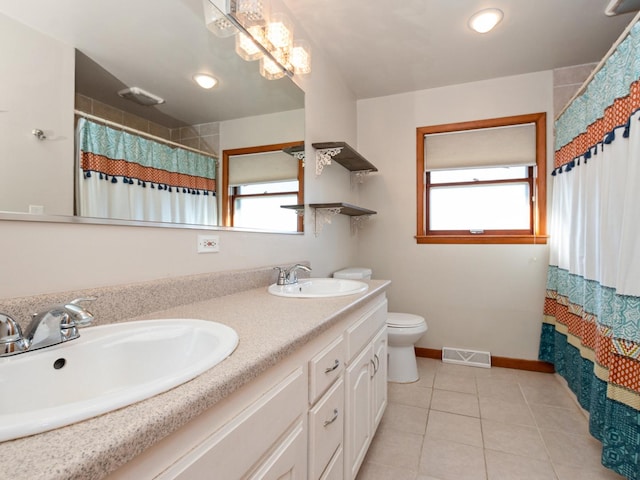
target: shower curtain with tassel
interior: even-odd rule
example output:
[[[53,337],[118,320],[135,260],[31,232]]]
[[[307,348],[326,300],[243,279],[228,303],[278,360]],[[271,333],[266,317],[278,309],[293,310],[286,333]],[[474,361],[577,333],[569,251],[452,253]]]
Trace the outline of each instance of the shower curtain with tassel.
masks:
[[[539,359],[554,363],[556,371],[565,378],[582,406],[590,415],[589,429],[592,435],[602,442],[602,464],[632,480],[640,480],[640,23],[636,22],[583,91],[556,121],[555,169],[552,174],[553,193],[550,232],[550,260]]]
[[[77,128],[78,174],[77,186],[78,212],[81,216],[105,218],[205,225],[217,225],[216,176],[216,158],[173,147],[91,121],[80,117]]]

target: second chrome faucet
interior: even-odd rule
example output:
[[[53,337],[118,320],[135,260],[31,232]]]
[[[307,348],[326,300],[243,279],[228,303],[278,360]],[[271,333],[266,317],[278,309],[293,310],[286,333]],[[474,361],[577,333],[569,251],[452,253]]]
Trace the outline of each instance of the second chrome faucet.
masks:
[[[274,267],[275,270],[278,270],[278,274],[277,285],[289,285],[298,283],[297,272],[298,270],[302,270],[307,272],[311,272],[311,268],[305,265],[301,264],[296,264],[289,268],[281,267]]]

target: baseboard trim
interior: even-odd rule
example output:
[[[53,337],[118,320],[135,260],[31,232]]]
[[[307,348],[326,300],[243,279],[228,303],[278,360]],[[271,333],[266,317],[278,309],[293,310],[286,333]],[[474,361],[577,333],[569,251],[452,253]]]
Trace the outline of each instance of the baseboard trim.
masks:
[[[549,363],[537,360],[516,359],[514,358],[491,356],[491,365],[496,367],[516,369],[530,371],[545,373],[556,373],[553,365]],[[415,347],[416,356],[425,358],[440,359],[442,358],[442,350],[438,349]]]

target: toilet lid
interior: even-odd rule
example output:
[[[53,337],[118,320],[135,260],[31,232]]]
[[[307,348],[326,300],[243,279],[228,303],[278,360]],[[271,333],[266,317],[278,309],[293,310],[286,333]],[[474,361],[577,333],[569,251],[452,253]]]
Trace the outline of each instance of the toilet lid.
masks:
[[[419,326],[426,323],[423,317],[418,315],[403,313],[389,312],[386,324],[389,326],[402,328]]]

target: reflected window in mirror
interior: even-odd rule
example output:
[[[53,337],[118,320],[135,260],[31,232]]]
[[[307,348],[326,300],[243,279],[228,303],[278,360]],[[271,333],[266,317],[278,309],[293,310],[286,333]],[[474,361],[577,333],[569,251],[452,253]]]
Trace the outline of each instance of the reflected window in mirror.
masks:
[[[304,173],[303,162],[285,151],[293,147],[300,147],[304,145],[302,141],[227,150],[223,151],[223,169],[221,190],[222,194],[222,217],[224,226],[287,232],[303,232],[303,218],[297,215],[295,210],[281,207],[302,204],[304,200]]]

